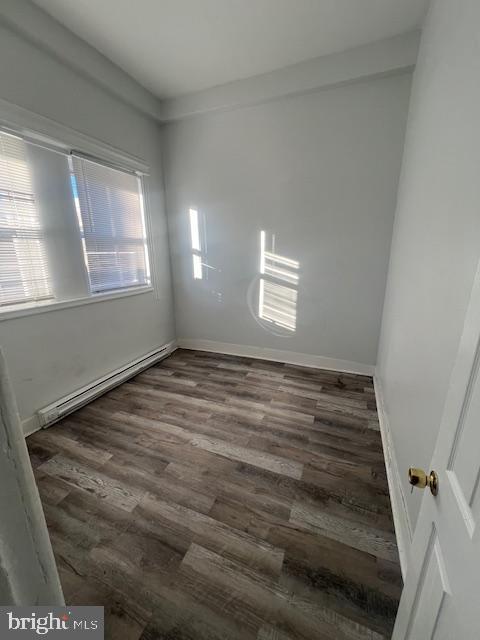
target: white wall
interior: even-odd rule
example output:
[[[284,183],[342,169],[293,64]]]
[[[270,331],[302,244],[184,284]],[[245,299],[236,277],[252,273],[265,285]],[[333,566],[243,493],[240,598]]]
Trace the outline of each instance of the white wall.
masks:
[[[151,213],[157,292],[54,311],[33,316],[0,321],[0,343],[7,358],[22,420],[29,420],[37,409],[171,340],[175,335],[166,225],[163,202],[163,184],[160,143],[156,123],[127,105],[85,76],[65,65],[42,46],[34,44],[6,26],[0,25],[0,98],[30,110],[145,160],[152,170],[146,184]],[[60,26],[52,20],[42,23],[43,36],[50,24],[53,38]]]
[[[396,194],[402,154],[411,77],[410,73],[355,82],[355,83],[239,109],[188,118],[165,126],[165,168],[178,335],[182,339],[209,340],[319,355],[355,363],[374,365],[376,358]],[[300,262],[300,284],[297,312],[297,330],[289,338],[273,335],[256,321],[248,306],[248,290],[259,271],[259,233],[262,228],[276,233],[276,252]],[[193,280],[188,207],[197,207],[206,224],[208,279]]]
[[[406,145],[394,231],[379,357],[378,371],[412,527],[416,521],[422,492],[410,493],[407,480],[408,466],[418,466],[428,469],[436,440],[449,379],[457,350],[467,304],[480,251],[479,205],[480,201],[480,86],[477,78],[480,65],[480,3],[476,0],[434,0],[424,29],[413,86]]]

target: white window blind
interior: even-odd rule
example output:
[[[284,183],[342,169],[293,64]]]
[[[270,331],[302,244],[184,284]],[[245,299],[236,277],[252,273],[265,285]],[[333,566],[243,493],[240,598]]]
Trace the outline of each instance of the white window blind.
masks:
[[[48,298],[52,295],[44,240],[34,196],[31,177],[27,159],[26,143],[22,139],[0,132],[0,305],[9,305]]]
[[[78,156],[73,155],[71,163],[72,171],[72,184],[77,210],[91,292],[95,293],[123,288],[148,284],[150,280],[141,190],[139,178],[133,174],[114,169]]]

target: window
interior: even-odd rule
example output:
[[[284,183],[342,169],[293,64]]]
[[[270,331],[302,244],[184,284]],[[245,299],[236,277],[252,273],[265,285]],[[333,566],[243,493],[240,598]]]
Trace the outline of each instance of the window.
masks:
[[[0,315],[12,306],[15,313],[26,307],[78,300],[109,293],[113,294],[151,285],[143,205],[142,182],[139,173],[118,169],[70,150],[64,145],[39,137],[24,137],[0,129]]]
[[[148,284],[150,280],[148,267],[146,238],[140,184],[140,179],[136,175],[113,169],[81,157],[73,156],[71,164],[72,168],[72,184],[91,292],[95,293],[129,287]]]
[[[32,182],[27,159],[27,150],[24,140],[0,131],[0,305],[9,305],[48,298],[52,295],[44,240],[32,186]]]

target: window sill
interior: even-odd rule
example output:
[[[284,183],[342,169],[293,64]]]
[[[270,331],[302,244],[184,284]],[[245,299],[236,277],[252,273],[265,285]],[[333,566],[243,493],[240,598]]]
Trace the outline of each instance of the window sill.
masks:
[[[53,302],[49,300],[32,304],[23,304],[10,307],[0,308],[0,322],[16,318],[50,312],[68,308],[112,300],[152,292],[154,291],[153,287],[149,285],[148,286],[132,287],[132,288],[114,292],[94,294],[87,297]]]

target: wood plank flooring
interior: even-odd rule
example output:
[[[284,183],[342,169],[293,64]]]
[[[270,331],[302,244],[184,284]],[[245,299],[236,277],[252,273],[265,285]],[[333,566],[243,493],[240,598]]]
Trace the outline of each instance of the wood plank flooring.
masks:
[[[34,434],[27,440],[67,603],[73,605],[92,604],[105,605],[107,638],[126,640],[380,640],[390,638],[402,586],[373,389],[371,378],[224,355],[178,350],[173,355],[48,429]]]

